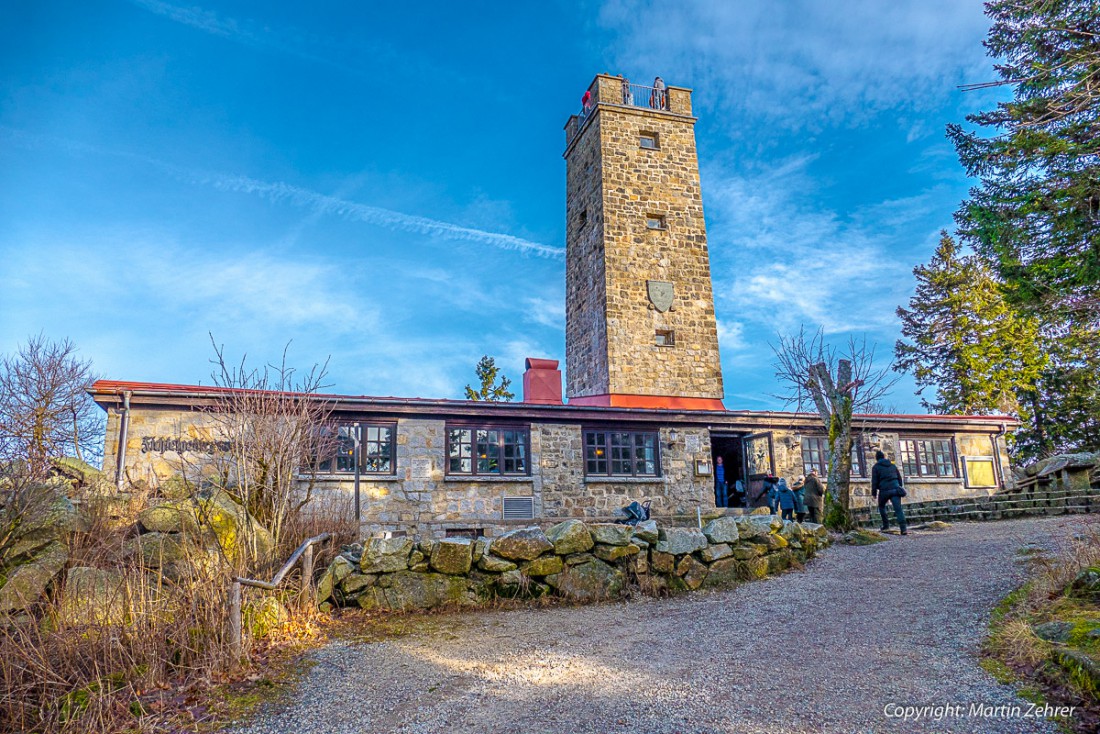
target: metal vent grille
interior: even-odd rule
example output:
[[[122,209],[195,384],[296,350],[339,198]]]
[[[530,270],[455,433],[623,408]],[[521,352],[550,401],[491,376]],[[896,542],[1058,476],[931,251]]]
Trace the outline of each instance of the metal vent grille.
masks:
[[[531,497],[502,497],[502,515],[504,520],[534,519],[534,499]]]

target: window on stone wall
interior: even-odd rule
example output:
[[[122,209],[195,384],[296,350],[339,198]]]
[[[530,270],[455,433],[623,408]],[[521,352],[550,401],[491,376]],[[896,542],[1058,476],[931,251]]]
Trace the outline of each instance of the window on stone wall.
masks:
[[[657,329],[655,336],[655,342],[656,346],[671,347],[675,346],[675,335],[673,330],[667,330]]]
[[[330,451],[329,455],[318,460],[316,466],[319,473],[354,473],[356,469],[356,430],[360,431],[359,469],[361,473],[376,474],[393,474],[395,470],[394,443],[393,437],[397,427],[393,424],[364,424],[339,425],[329,429],[335,433],[329,447]]]
[[[820,477],[824,478],[827,474],[827,441],[825,437],[813,436],[802,436],[801,443],[803,470],[803,474],[808,475],[812,470],[817,469]]]
[[[639,139],[639,144],[641,148],[654,150],[659,149],[659,138],[657,132],[641,132]]]
[[[826,478],[828,470],[828,445],[827,438],[823,436],[803,436],[802,444],[803,473],[808,475],[812,469],[817,468],[819,477]],[[855,436],[853,439],[850,476],[854,478],[867,477],[864,447],[862,436]]]
[[[656,431],[585,431],[585,468],[586,476],[597,476],[654,477],[660,476],[659,446],[658,435]]]
[[[666,221],[664,215],[658,215],[652,214],[646,216],[646,228],[653,230],[666,230]]]
[[[447,440],[448,474],[455,475],[495,476],[508,475],[529,475],[529,430],[509,427],[449,427]]]
[[[954,454],[953,441],[948,438],[922,439],[902,438],[899,442],[902,474],[907,477],[942,477],[953,478],[958,476]]]
[[[580,213],[579,220],[579,228],[583,229],[587,226],[588,220],[588,216],[587,209],[583,209]]]

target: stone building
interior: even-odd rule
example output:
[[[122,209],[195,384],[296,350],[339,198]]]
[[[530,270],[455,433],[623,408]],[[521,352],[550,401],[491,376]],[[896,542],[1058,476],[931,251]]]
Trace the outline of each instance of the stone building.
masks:
[[[323,458],[316,480],[318,501],[354,502],[366,531],[418,534],[493,534],[509,524],[572,517],[613,519],[631,500],[650,501],[655,516],[690,518],[715,509],[713,466],[723,456],[728,480],[742,479],[751,502],[759,506],[762,480],[768,473],[793,478],[816,467],[824,477],[826,433],[818,416],[808,414],[727,410],[725,405],[689,88],[643,88],[600,74],[589,88],[591,103],[566,124],[567,204],[566,401],[557,361],[528,359],[521,402],[505,403],[317,395],[331,405],[343,449],[336,456]],[[1007,417],[857,415],[858,440],[852,454],[855,501],[868,502],[870,466],[877,448],[894,458],[907,478],[910,501],[988,494],[1002,488],[1010,478],[1004,435],[1016,422]],[[226,397],[216,388],[103,380],[93,386],[92,396],[109,413],[104,466],[121,480],[156,483],[225,449],[208,411]]]

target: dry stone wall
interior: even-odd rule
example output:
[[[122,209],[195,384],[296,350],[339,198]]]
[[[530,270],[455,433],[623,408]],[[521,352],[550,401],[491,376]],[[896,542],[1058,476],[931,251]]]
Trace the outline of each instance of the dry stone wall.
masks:
[[[779,573],[810,558],[829,543],[829,536],[821,525],[795,523],[764,514],[713,519],[702,528],[660,527],[653,519],[639,524],[587,523],[573,518],[544,529],[535,526],[514,530],[496,538],[424,540],[377,537],[344,548],[318,581],[317,599],[324,609],[342,606],[398,611],[449,606],[474,606],[499,598],[532,598],[551,596],[579,602],[616,598],[634,590],[651,595],[733,584]]]

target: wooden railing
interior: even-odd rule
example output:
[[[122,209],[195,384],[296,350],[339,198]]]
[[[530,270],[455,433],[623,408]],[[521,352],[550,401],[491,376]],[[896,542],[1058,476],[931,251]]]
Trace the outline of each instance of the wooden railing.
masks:
[[[284,564],[268,582],[248,578],[234,577],[230,591],[230,610],[228,624],[228,637],[233,656],[239,659],[242,648],[242,587],[247,586],[269,590],[275,590],[283,581],[297,562],[301,559],[302,571],[302,593],[308,593],[312,585],[314,552],[313,545],[331,539],[331,533],[325,532],[307,539],[295,550]]]

